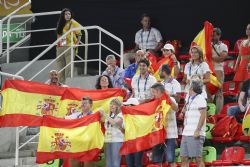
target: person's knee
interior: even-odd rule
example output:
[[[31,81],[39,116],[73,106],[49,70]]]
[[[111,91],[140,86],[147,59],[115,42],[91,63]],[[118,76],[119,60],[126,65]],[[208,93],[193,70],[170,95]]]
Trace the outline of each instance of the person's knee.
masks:
[[[188,157],[181,157],[181,162],[184,163],[188,163]]]

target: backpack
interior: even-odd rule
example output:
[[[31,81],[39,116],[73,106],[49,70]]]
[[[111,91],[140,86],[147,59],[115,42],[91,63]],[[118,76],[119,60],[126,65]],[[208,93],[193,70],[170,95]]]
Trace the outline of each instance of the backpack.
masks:
[[[231,116],[225,116],[225,117],[219,120],[212,129],[211,132],[212,136],[215,137],[234,137],[238,129],[238,127],[239,127],[235,117]]]

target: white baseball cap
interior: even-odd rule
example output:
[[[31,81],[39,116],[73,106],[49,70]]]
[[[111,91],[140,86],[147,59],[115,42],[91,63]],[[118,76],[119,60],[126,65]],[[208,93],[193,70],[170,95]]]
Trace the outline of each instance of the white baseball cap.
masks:
[[[172,50],[174,53],[175,51],[175,50],[173,46],[174,45],[167,43],[169,44],[165,44],[163,48],[163,49]]]
[[[123,105],[139,105],[139,101],[135,98],[130,98],[125,102],[123,102]]]

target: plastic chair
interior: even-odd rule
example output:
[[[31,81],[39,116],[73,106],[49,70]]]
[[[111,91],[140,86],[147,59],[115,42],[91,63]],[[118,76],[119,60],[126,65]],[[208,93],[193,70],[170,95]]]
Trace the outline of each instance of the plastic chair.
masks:
[[[55,160],[50,161],[44,164],[40,164],[39,167],[58,167],[59,165],[59,159],[55,159]]]
[[[203,149],[203,159],[205,163],[206,166],[211,166],[213,161],[217,160],[216,159],[217,153],[215,148],[210,146],[205,146]]]
[[[206,123],[206,139],[210,140],[210,139],[214,138],[213,137],[211,133],[211,130],[214,126],[214,124],[208,123]]]
[[[216,111],[216,107],[214,103],[208,103],[207,106],[207,114],[210,115],[215,115]]]
[[[232,81],[227,81],[229,82],[225,82],[223,85],[223,96],[237,96],[239,92],[239,83]]]
[[[233,147],[231,147],[227,148],[223,151],[221,155],[221,159],[219,160],[213,161],[212,165],[215,166],[228,166],[240,164],[242,163],[244,159],[245,151],[243,147],[235,146]]]
[[[226,60],[225,62],[224,60],[224,65],[223,66],[224,70],[224,74],[227,75],[235,73],[234,72],[234,67],[236,63],[236,60]]]

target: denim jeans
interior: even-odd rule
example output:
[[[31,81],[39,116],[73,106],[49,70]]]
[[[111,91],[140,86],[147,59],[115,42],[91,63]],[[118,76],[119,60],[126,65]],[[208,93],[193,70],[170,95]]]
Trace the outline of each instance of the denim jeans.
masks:
[[[106,147],[105,145],[105,153],[106,163],[106,167],[120,167],[121,158],[121,154],[120,156],[119,151],[122,145],[122,142],[116,142],[112,143],[105,143]]]
[[[240,109],[240,107],[238,106],[232,106],[228,108],[227,115],[231,116],[235,116],[239,113],[241,112]]]
[[[126,163],[128,167],[140,167],[144,166],[142,164],[143,151],[139,152],[138,152],[126,155]]]

